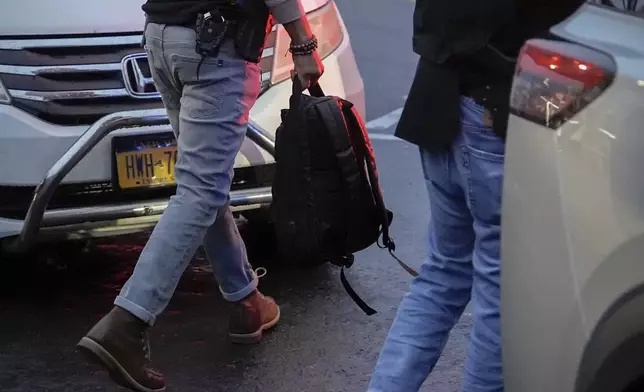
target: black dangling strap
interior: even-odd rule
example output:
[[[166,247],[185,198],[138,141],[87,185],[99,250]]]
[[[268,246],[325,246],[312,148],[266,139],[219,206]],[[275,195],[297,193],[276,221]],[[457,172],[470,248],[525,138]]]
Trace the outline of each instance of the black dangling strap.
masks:
[[[353,289],[346,278],[345,273],[345,267],[343,266],[340,274],[341,282],[346,291],[351,298],[361,309],[366,315],[371,316],[378,312],[372,308],[365,303]]]

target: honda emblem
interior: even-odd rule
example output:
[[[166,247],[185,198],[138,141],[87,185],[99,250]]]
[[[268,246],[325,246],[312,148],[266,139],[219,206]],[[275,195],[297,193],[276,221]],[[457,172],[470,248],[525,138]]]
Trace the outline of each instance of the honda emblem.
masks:
[[[125,89],[129,95],[135,98],[158,98],[159,94],[155,88],[146,54],[132,54],[123,58],[122,63],[122,71]]]

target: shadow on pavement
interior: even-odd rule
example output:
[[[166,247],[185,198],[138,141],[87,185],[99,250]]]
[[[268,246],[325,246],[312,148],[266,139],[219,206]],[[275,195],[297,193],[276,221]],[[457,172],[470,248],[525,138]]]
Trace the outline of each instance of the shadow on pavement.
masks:
[[[74,349],[76,342],[111,306],[113,300],[129,276],[145,243],[145,236],[102,241],[83,252],[71,245],[59,245],[31,259],[6,263],[0,276],[0,383],[4,392],[116,390],[108,380],[105,372],[84,362]],[[262,348],[233,346],[226,339],[229,307],[221,298],[209,264],[200,252],[188,268],[167,311],[156,323],[160,326],[152,330],[152,355],[156,366],[164,370],[171,382],[182,386],[180,390],[187,391],[208,385],[208,390],[231,391],[257,363],[256,357],[263,354]],[[274,261],[274,252],[269,245],[270,239],[246,234],[250,260],[254,267],[264,266],[269,272],[260,282],[261,291],[279,298],[284,316],[277,330],[293,328],[296,319],[306,319],[314,298],[327,297],[331,278],[330,270],[324,267],[304,273],[281,266]],[[269,333],[264,341],[271,341],[274,337]]]

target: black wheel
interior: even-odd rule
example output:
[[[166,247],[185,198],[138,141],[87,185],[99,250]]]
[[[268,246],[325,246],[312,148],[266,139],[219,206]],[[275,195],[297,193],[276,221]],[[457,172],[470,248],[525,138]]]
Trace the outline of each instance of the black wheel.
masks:
[[[253,260],[260,260],[260,263],[270,260],[272,261],[276,259],[277,251],[275,233],[273,221],[270,208],[261,208],[263,209],[251,210],[241,213],[243,219],[240,227],[240,231],[244,238],[249,256]]]
[[[261,234],[274,235],[274,222],[270,208],[267,207],[263,208],[241,212],[242,217],[246,220],[242,224],[242,229],[250,234]]]
[[[638,380],[632,384],[626,389],[622,392],[640,392],[644,391],[644,378]]]
[[[78,240],[76,241],[65,241],[39,244],[25,252],[15,254],[0,250],[0,260],[9,263],[27,263],[33,265],[68,264],[77,263],[93,250],[94,243],[90,240]]]

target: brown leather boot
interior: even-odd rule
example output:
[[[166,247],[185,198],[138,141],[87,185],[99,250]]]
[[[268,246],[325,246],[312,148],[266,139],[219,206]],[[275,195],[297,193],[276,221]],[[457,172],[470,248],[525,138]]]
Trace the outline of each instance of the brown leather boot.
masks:
[[[148,325],[122,308],[114,307],[108,314],[101,319],[76,346],[92,361],[104,367],[109,373],[113,381],[122,386],[138,392],[165,392],[165,383],[162,374],[149,367],[150,363],[150,355],[149,340],[147,332]]]
[[[280,316],[280,310],[278,306],[272,298],[264,296],[257,290],[242,301],[235,303],[230,325],[229,334],[230,338],[234,343],[243,344],[252,344],[257,343],[263,338],[263,332],[273,327],[278,323]]]

